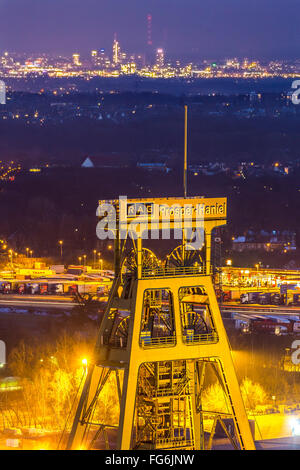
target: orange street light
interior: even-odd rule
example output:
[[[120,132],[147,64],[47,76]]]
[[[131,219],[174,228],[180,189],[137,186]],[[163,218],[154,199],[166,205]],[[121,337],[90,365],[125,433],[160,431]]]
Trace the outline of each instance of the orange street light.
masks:
[[[59,242],[58,242],[60,246],[60,252],[61,258],[62,260],[63,250],[63,240],[59,240]]]
[[[84,371],[85,374],[87,374],[87,370],[88,362],[86,358],[83,358],[82,360],[82,364]]]

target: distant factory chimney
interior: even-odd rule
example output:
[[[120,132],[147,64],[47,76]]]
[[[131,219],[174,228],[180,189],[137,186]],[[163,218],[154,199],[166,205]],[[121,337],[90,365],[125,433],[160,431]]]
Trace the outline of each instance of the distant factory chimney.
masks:
[[[153,41],[152,36],[152,15],[153,14],[149,13],[147,15],[147,29],[146,33],[147,33],[146,37],[147,37],[146,57],[146,61],[147,65],[152,65],[154,61]]]
[[[149,14],[147,16],[147,44],[148,46],[152,46],[153,45],[152,38],[152,16],[153,15]]]

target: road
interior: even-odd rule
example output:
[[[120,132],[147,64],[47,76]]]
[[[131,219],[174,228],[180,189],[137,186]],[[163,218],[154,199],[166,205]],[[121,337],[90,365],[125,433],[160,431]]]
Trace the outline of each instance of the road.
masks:
[[[4,294],[0,295],[0,306],[29,306],[27,307],[42,306],[51,308],[72,308],[80,304],[71,296],[47,295],[36,295]],[[272,306],[264,306],[257,304],[248,304],[244,305],[237,302],[227,302],[220,305],[221,313],[231,313],[247,315],[257,315],[299,316],[300,318],[300,307]],[[107,298],[101,298],[98,300],[102,301],[107,300]]]

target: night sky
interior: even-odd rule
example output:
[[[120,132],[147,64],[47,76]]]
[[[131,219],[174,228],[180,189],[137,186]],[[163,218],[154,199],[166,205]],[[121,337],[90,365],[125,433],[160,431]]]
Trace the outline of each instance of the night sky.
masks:
[[[110,51],[115,31],[123,49],[129,51],[144,52],[146,47],[146,13],[151,13],[153,17],[153,47],[164,47],[168,53],[178,55],[193,55],[204,58],[217,58],[227,56],[244,56],[262,58],[291,58],[300,57],[300,0],[72,0],[0,0],[0,51],[71,53],[76,51],[87,54],[91,49],[103,47]]]

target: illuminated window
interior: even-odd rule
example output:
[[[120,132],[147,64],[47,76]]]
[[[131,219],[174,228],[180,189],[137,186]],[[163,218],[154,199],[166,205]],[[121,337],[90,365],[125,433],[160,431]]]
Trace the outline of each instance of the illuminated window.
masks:
[[[174,345],[176,340],[175,335],[173,304],[170,290],[166,289],[149,289],[145,291],[144,296],[141,328],[140,337],[140,343],[142,347],[161,346],[170,346]]]
[[[114,308],[110,310],[110,311],[102,338],[103,345],[109,345],[110,347],[121,348],[126,348],[128,339],[128,335],[130,318],[130,312],[127,310],[119,310]]]

